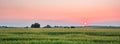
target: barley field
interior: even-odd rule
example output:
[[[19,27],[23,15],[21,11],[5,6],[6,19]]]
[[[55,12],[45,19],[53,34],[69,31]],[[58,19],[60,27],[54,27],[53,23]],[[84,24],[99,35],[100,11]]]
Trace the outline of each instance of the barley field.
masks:
[[[0,28],[0,44],[120,44],[120,28]]]

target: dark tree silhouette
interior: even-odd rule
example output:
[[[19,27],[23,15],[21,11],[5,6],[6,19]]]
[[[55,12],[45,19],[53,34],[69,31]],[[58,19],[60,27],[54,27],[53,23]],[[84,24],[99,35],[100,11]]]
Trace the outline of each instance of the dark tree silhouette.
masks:
[[[43,28],[53,28],[49,25],[47,25]]]
[[[0,26],[0,28],[9,28],[6,26]]]
[[[75,28],[75,26],[71,26],[71,28]]]
[[[54,26],[54,28],[59,28],[59,26]]]
[[[23,28],[30,28],[27,26],[25,27]]]
[[[63,28],[71,28],[67,26],[66,26]]]
[[[31,28],[40,28],[40,24],[39,23],[35,23],[31,25]]]

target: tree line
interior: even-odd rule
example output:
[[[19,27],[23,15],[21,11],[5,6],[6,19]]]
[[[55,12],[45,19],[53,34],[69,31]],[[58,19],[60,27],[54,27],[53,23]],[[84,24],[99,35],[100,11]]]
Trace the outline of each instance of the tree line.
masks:
[[[47,25],[43,27],[40,27],[42,26],[38,23],[34,23],[33,25],[32,23],[30,27],[29,26],[23,27],[12,27],[4,26],[0,26],[0,28],[81,28],[87,27],[94,28],[120,28],[120,26],[116,27],[117,26],[55,26]]]
[[[71,27],[67,26],[55,26],[53,27],[49,25],[47,25],[42,28],[75,28],[75,26],[69,26]],[[39,23],[35,23],[31,25],[31,28],[41,28]]]

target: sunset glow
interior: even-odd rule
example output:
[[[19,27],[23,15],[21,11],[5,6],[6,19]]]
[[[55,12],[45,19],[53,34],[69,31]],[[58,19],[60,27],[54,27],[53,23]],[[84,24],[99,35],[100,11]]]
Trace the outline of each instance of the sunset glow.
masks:
[[[0,0],[0,24],[5,25],[6,22],[9,25],[11,25],[11,23],[17,23],[14,25],[21,24],[24,22],[25,24],[30,23],[28,24],[35,22],[33,21],[38,22],[42,24],[47,24],[58,25],[62,24],[67,25],[88,25],[88,23],[92,25],[95,24],[102,24],[106,23],[111,25],[120,25],[120,23],[117,22],[120,22],[120,0]],[[87,20],[87,22],[83,22],[86,20]]]

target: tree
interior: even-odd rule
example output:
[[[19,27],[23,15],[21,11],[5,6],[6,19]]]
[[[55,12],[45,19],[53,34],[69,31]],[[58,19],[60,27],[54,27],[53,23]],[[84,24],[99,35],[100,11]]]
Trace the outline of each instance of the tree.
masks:
[[[66,26],[63,28],[71,28],[67,26]]]
[[[0,28],[9,28],[6,26],[0,26]]]
[[[40,24],[39,23],[35,23],[31,25],[31,28],[40,28]]]
[[[47,25],[43,28],[53,28],[49,25]]]
[[[23,28],[30,28],[27,26],[25,27]]]
[[[71,28],[75,28],[75,26],[71,26]]]
[[[54,26],[54,28],[59,28],[59,26]]]

